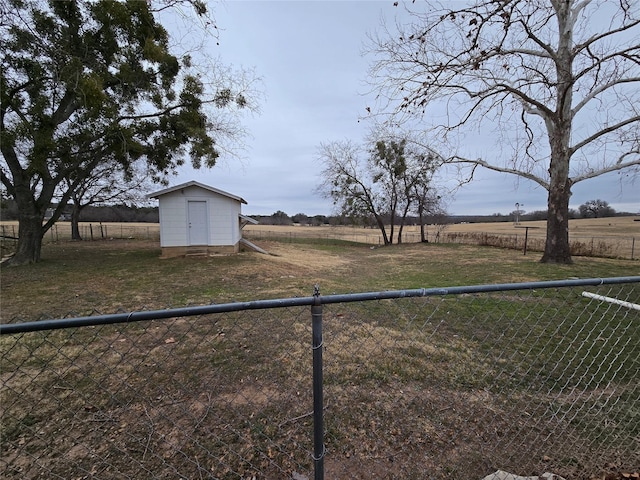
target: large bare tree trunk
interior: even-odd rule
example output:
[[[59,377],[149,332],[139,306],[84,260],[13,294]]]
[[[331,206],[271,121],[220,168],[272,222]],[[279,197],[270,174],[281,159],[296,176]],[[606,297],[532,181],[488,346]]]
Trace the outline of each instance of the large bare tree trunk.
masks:
[[[71,226],[72,240],[82,240],[79,228],[79,220],[81,208],[76,204],[74,203],[71,216]]]
[[[49,204],[54,187],[47,184],[42,185],[39,199],[34,198],[29,182],[20,165],[14,149],[5,145],[2,153],[14,177],[14,186],[12,193],[18,207],[18,218],[19,222],[18,241],[15,254],[7,261],[7,265],[14,266],[35,263],[40,260],[42,239],[46,230],[43,224],[46,208]],[[45,200],[41,200],[44,196]]]
[[[551,158],[549,171],[550,179],[548,194],[548,204],[547,231],[544,254],[540,261],[544,263],[572,264],[569,240],[569,202],[571,195],[572,182],[569,176],[570,157],[568,153],[568,143],[570,128],[565,124],[561,124],[550,133],[551,143]]]
[[[556,12],[560,33],[557,50],[556,68],[558,83],[556,89],[556,102],[554,115],[545,118],[549,140],[551,155],[549,170],[548,208],[547,231],[545,249],[541,262],[548,263],[568,264],[572,263],[569,240],[569,203],[572,183],[569,177],[571,156],[570,149],[573,116],[572,109],[573,88],[574,80],[572,69],[572,63],[573,25],[571,17],[571,2],[559,2],[556,7]]]
[[[563,184],[560,180],[551,185],[548,196],[548,206],[547,231],[545,249],[541,262],[546,263],[568,264],[572,263],[569,239],[569,214],[570,182],[567,179]]]
[[[8,261],[8,265],[14,266],[35,263],[39,261],[41,256],[41,249],[43,234],[43,215],[34,208],[29,211],[19,211],[19,237],[15,255]]]
[[[389,238],[387,234],[385,224],[383,220],[379,215],[375,215],[375,217],[376,223],[382,234],[384,243],[385,246],[390,244]]]

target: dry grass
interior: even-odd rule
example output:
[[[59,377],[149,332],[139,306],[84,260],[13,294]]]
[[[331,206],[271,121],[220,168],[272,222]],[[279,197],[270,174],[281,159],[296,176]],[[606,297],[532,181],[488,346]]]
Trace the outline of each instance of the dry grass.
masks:
[[[541,252],[544,248],[546,221],[531,221],[515,225],[510,222],[470,223],[427,227],[427,234],[429,241],[439,243],[457,243],[524,250],[525,232],[527,236],[527,250],[531,252]],[[570,238],[573,254],[614,258],[637,258],[640,247],[635,245],[634,237],[640,239],[640,222],[635,222],[636,217],[615,217],[598,219],[575,219],[570,221]],[[380,245],[384,242],[378,230],[355,227],[328,227],[250,225],[244,228],[246,235],[250,238],[262,239],[266,238],[297,239],[301,238],[336,239],[365,243],[372,245]],[[420,242],[419,226],[405,226],[403,232],[403,242],[408,243]]]
[[[634,216],[629,216],[625,217],[596,218],[590,219],[573,219],[569,221],[570,234],[578,234],[588,236],[632,236],[640,234],[640,222],[633,221],[640,217]],[[481,223],[457,224],[449,226],[448,230],[455,232],[481,232],[510,234],[517,233],[516,227],[532,227],[536,230],[530,230],[529,235],[544,235],[546,228],[546,221],[525,221],[516,226],[511,222]]]
[[[601,218],[587,219],[570,219],[570,233],[579,234],[587,236],[632,236],[640,234],[640,222],[634,221],[640,217],[634,216]],[[516,226],[513,222],[495,222],[452,224],[446,226],[446,231],[451,232],[470,233],[478,233],[483,232],[501,234],[511,234],[520,233],[517,228],[531,227],[538,231],[530,230],[529,235],[542,235],[546,228],[546,221],[523,221]],[[364,229],[357,227],[337,227],[323,226],[319,227],[297,226],[253,225],[247,225],[244,230],[249,232],[267,229],[282,232],[299,232],[307,234],[315,233],[319,236],[334,234],[341,231],[340,236],[346,237],[361,235]],[[405,226],[403,230],[407,233],[419,233],[419,226]],[[432,230],[434,226],[428,226],[427,230]]]
[[[570,221],[570,238],[573,255],[637,259],[640,246],[634,240],[640,238],[640,222],[635,221],[637,216],[591,219],[575,219]],[[543,252],[546,227],[546,222],[542,221],[522,222],[517,226],[510,222],[469,223],[427,227],[427,235],[430,242],[449,243],[458,243],[524,250],[525,227],[528,227],[527,250],[531,252]],[[248,225],[244,228],[245,237],[254,240],[282,239],[295,240],[304,238],[327,242],[336,239],[373,245],[381,245],[383,241],[378,229],[341,226],[304,226]],[[159,241],[159,224],[139,223],[80,223],[80,231],[84,240],[129,239]],[[71,238],[70,222],[58,222],[44,237],[44,243],[64,242]],[[420,242],[419,226],[404,226],[403,240],[406,244]],[[0,222],[1,234],[14,238],[17,234],[17,222]],[[0,243],[3,256],[10,254],[16,241],[4,239]]]
[[[570,219],[570,234],[588,237],[627,237],[640,235],[640,223],[637,216],[586,219]],[[334,237],[348,239],[360,237],[371,233],[377,235],[377,230],[358,227],[332,226],[320,226],[316,227],[304,226],[253,225],[247,225],[243,231],[250,233],[269,230],[283,234],[290,233],[295,233],[312,237]],[[447,232],[463,233],[522,234],[523,227],[532,227],[528,234],[532,237],[543,236],[547,225],[545,221],[523,221],[516,226],[511,222],[496,222],[453,224],[445,226]],[[101,235],[100,226],[104,227],[102,233],[106,237],[122,238],[137,231],[137,238],[143,238],[147,235],[159,236],[159,224],[137,223],[81,222],[80,227],[84,232],[88,232],[88,227],[92,226],[96,239]],[[58,232],[54,232],[53,237],[62,240],[70,238],[70,222],[57,222]],[[17,233],[17,221],[1,221],[0,229],[4,228],[5,234],[10,235]],[[404,232],[408,234],[419,234],[419,226],[404,226]],[[433,230],[435,226],[428,226],[427,231]],[[50,233],[48,239],[52,238]]]
[[[160,247],[155,241],[110,240],[95,242],[64,242],[43,245],[43,261],[35,265],[17,268],[2,268],[2,311],[0,315],[4,321],[116,312],[224,302],[312,295],[314,284],[319,284],[324,294],[440,286],[529,281],[575,277],[583,278],[633,275],[638,273],[637,261],[577,257],[572,266],[541,265],[535,255],[523,256],[521,252],[473,246],[452,246],[433,244],[409,244],[373,249],[365,245],[289,243],[261,240],[258,244],[275,255],[263,255],[249,250],[234,256],[192,257],[160,260]]]
[[[286,309],[110,326],[0,338],[3,441],[0,477],[25,479],[58,476],[62,478],[169,478],[280,479],[311,471],[310,327],[308,309]],[[506,348],[501,359],[531,354],[530,362],[545,360],[550,351],[577,351],[568,332],[554,330],[552,312],[566,314],[565,300],[552,294],[550,298],[459,299],[413,302],[370,302],[364,305],[338,305],[325,308],[325,331],[327,478],[480,478],[500,466],[515,471],[527,464],[588,479],[577,444],[587,427],[568,424],[566,434],[535,443],[552,432],[538,423],[529,433],[523,426],[548,398],[522,391],[524,374],[510,370],[515,367],[490,355],[494,347]],[[571,266],[548,266],[514,251],[459,245],[414,244],[373,249],[362,245],[259,242],[272,256],[249,252],[231,256],[160,259],[158,242],[131,240],[46,244],[41,264],[2,270],[2,321],[66,316],[309,295],[317,282],[324,294],[577,277],[602,277],[638,274],[636,261],[580,258]],[[629,350],[614,344],[617,365],[610,370],[625,372],[619,386],[609,388],[618,397],[635,391],[629,380],[639,356],[634,339]],[[538,349],[531,349],[517,328],[526,329],[535,310],[552,326]],[[610,419],[609,431],[634,430],[633,414],[620,408],[622,413]],[[610,361],[601,336],[596,334],[593,351]],[[497,376],[501,367],[514,376],[515,389],[503,389],[509,380]],[[576,390],[571,402],[592,396],[591,388],[584,394]],[[615,465],[632,468],[633,456]],[[638,404],[628,397],[615,405]],[[530,458],[532,449],[549,453]],[[515,329],[502,345],[496,342]],[[510,435],[521,440],[509,444]]]

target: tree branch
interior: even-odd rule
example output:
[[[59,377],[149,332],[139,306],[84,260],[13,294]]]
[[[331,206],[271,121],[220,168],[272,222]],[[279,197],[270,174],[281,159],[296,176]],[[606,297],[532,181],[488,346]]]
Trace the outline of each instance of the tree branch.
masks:
[[[497,172],[513,174],[530,180],[538,184],[547,190],[549,190],[550,183],[546,181],[538,176],[528,172],[514,168],[490,164],[486,161],[481,159],[469,159],[456,156],[446,160],[446,163],[453,164],[468,164],[483,167]]]
[[[615,79],[609,82],[599,86],[598,88],[594,89],[579,102],[572,110],[572,114],[574,115],[584,108],[588,103],[600,94],[603,93],[612,88],[625,83],[636,83],[640,82],[640,77],[632,77],[628,78],[620,79]]]
[[[616,124],[607,127],[602,129],[585,139],[578,143],[574,146],[570,148],[571,154],[599,138],[607,134],[620,129],[625,126],[636,122],[640,122],[640,115],[637,115],[626,119]]]
[[[622,170],[628,168],[635,166],[640,166],[640,158],[626,162],[622,162],[620,158],[617,163],[596,170],[594,169],[588,172],[581,175],[578,175],[572,178],[574,184],[588,179],[595,178],[599,176],[604,174]],[[635,152],[636,154],[640,154],[640,152]]]

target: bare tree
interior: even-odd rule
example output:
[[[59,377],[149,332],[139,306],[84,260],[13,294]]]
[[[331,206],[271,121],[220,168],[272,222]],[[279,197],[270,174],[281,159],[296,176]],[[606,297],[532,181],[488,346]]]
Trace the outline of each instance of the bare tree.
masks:
[[[413,211],[419,211],[425,204],[427,196],[433,196],[434,189],[432,179],[440,157],[427,148],[423,147],[412,141],[409,141],[405,135],[398,140],[388,134],[385,138],[376,142],[371,159],[375,180],[382,184],[384,197],[388,199],[388,207],[390,218],[390,236],[393,240],[396,221],[398,226],[397,237],[397,243],[402,243],[402,235],[408,214]]]
[[[428,2],[421,10],[406,6],[405,18],[392,27],[384,25],[382,31],[370,38],[369,53],[375,55],[370,78],[379,95],[378,112],[390,114],[393,124],[404,124],[417,120],[430,143],[442,141],[439,152],[449,152],[446,162],[471,167],[470,178],[478,166],[523,177],[540,185],[548,191],[547,239],[542,262],[571,263],[568,231],[569,201],[573,184],[625,168],[637,173],[640,162],[640,3],[630,0],[477,0],[453,11],[450,6],[461,4]],[[465,135],[478,134],[495,138],[495,146],[487,153],[465,141]]]
[[[385,246],[390,244],[392,240],[387,233],[385,223],[383,206],[379,192],[361,148],[352,142],[347,140],[320,144],[318,156],[324,167],[320,177],[322,181],[318,188],[319,193],[332,199],[341,215],[360,217],[365,216],[372,216],[381,232]]]
[[[88,206],[106,205],[115,201],[134,204],[144,201],[144,192],[150,190],[151,178],[147,171],[141,169],[132,169],[126,172],[116,161],[99,165],[88,174],[81,175],[77,182],[73,175],[65,179],[65,184],[61,190],[63,195],[65,191],[72,190],[70,201],[72,205],[71,222],[72,240],[82,240],[79,227],[80,213]]]
[[[387,135],[375,141],[372,148],[366,149],[347,141],[322,144],[320,148],[319,157],[324,166],[321,176],[322,182],[318,189],[321,194],[332,199],[342,215],[354,217],[373,217],[382,234],[385,246],[393,243],[397,225],[397,243],[402,243],[402,232],[408,213],[414,210],[421,200],[418,194],[429,191],[431,179],[436,166],[435,157],[429,150],[425,154],[412,143],[410,148],[406,138],[396,139]],[[387,221],[390,225],[387,233]]]
[[[436,216],[441,217],[446,215],[441,196],[437,194],[433,188],[429,185],[421,184],[416,184],[414,187],[414,193],[416,201],[416,210],[420,226],[420,230],[421,242],[428,243],[428,238],[426,228],[426,216]]]

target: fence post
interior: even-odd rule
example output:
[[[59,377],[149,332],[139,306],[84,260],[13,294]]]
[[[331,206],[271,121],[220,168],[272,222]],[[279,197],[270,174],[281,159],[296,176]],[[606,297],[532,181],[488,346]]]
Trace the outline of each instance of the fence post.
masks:
[[[324,460],[325,450],[323,436],[324,438],[323,413],[323,364],[322,360],[323,338],[323,328],[322,305],[320,302],[320,296],[319,285],[314,286],[314,293],[315,301],[311,308],[312,318],[312,335],[313,339],[312,343],[313,353],[313,385],[314,451],[314,480],[324,480]]]

